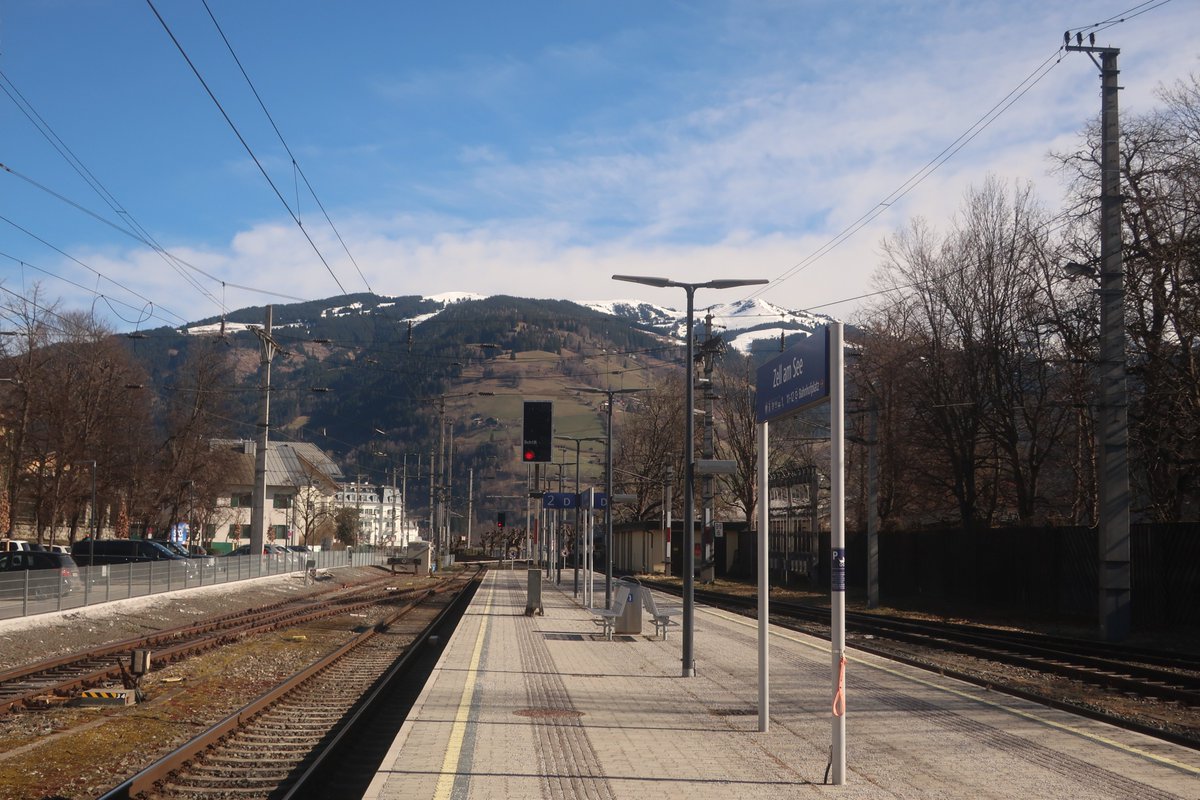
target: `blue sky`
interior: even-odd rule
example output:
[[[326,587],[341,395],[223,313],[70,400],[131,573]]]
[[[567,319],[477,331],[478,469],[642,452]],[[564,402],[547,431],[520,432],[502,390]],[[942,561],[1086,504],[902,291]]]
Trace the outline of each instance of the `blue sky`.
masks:
[[[660,275],[680,280],[784,276],[801,263],[806,268],[764,290],[761,298],[792,309],[819,306],[835,316],[852,317],[858,304],[836,302],[870,291],[881,238],[917,214],[943,225],[967,188],[989,175],[1033,181],[1046,204],[1054,206],[1061,190],[1046,155],[1069,146],[1099,107],[1097,71],[1082,53],[1069,55],[950,161],[839,247],[813,261],[808,258],[895,190],[1054,54],[1063,32],[1124,13],[1138,0],[970,2],[782,2],[350,2],[207,0],[346,246],[344,250],[296,173],[200,0],[153,0],[157,8],[333,270],[332,277],[186,63],[147,3],[137,0],[0,0],[0,62],[5,90],[19,92],[120,205],[115,211],[78,176],[7,95],[0,95],[0,161],[15,172],[0,177],[0,286],[21,294],[40,279],[44,295],[105,315],[120,329],[132,328],[147,297],[155,304],[143,327],[219,314],[221,309],[288,300],[228,284],[310,299],[371,288],[382,294],[497,293],[582,300],[636,298],[679,307],[683,293],[613,282],[612,273]],[[1100,34],[1099,43],[1121,47],[1123,110],[1152,109],[1155,89],[1198,71],[1200,6],[1192,0],[1152,1],[1141,14]],[[208,274],[173,267],[151,249],[53,196],[48,189],[124,228],[136,221],[165,249]],[[739,299],[728,291],[698,295],[698,305]]]

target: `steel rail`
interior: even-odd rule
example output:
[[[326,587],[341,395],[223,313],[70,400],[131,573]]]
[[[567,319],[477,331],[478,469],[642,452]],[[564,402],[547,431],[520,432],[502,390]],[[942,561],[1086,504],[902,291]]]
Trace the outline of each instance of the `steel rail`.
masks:
[[[397,611],[383,623],[372,626],[319,660],[299,671],[282,683],[271,689],[173,751],[167,754],[102,796],[100,800],[114,800],[131,798],[150,791],[159,783],[205,751],[250,721],[308,680],[316,676],[377,635],[388,626],[417,608],[423,600],[436,593],[431,588]]]
[[[78,652],[0,674],[0,714],[34,703],[36,698],[51,695],[63,696],[119,677],[122,671],[121,656],[136,648],[154,649],[156,664],[170,663],[224,644],[232,636],[258,633],[346,612],[375,604],[380,598],[372,580],[370,585],[335,599],[313,600],[313,595],[273,604],[266,609],[238,612],[209,620],[126,640],[89,651]],[[53,674],[66,670],[73,672],[63,678]],[[374,591],[374,596],[360,599],[355,596]],[[341,587],[323,594],[345,590]],[[175,643],[164,650],[161,645]],[[31,682],[37,685],[20,687]],[[14,685],[21,688],[11,691]]]

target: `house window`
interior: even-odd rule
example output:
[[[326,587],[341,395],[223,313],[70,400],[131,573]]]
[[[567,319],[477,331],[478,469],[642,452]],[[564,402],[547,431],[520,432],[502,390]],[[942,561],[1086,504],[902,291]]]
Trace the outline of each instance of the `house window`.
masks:
[[[278,509],[290,509],[292,506],[292,502],[293,496],[288,494],[277,494],[273,496],[273,508]]]
[[[252,507],[252,497],[251,493],[247,493],[243,494],[233,494],[230,498],[230,507]]]
[[[273,525],[271,529],[272,531],[272,540],[282,540],[287,538],[287,525]]]

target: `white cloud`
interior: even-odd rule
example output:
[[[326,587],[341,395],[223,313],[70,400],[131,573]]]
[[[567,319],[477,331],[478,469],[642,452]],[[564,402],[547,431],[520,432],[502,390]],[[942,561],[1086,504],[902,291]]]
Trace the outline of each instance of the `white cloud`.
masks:
[[[422,71],[379,86],[380,95],[402,104],[417,98],[480,104],[506,120],[520,117],[520,100],[554,79],[592,74],[619,75],[638,95],[575,108],[555,125],[510,142],[485,130],[454,131],[446,173],[416,173],[390,213],[356,211],[350,202],[330,210],[372,289],[385,294],[433,294],[455,291],[576,299],[628,297],[630,286],[612,282],[612,273],[652,274],[686,281],[733,276],[774,278],[789,273],[908,180],[1054,52],[1064,27],[1102,20],[1115,10],[1109,2],[1026,2],[1001,4],[913,3],[865,7],[815,4],[816,11],[788,4],[732,5],[711,15],[690,13],[676,43],[663,39],[663,65],[643,66],[656,32],[628,31],[605,40],[558,43],[532,54],[462,58],[458,67]],[[1056,204],[1060,190],[1045,154],[1074,146],[1076,132],[1099,112],[1098,76],[1086,55],[1070,54],[958,154],[844,243],[764,294],[771,302],[794,309],[820,305],[867,292],[882,237],[918,213],[939,225],[957,208],[966,188],[990,175],[1033,181],[1047,204]],[[180,247],[179,255],[228,282],[311,298],[336,294],[338,287],[291,221],[238,224],[225,246]],[[1154,107],[1153,89],[1196,69],[1196,6],[1186,2],[1167,5],[1103,33],[1102,40],[1122,47],[1122,107],[1135,112]],[[151,253],[106,251],[88,263],[134,283],[190,319],[218,311]],[[340,245],[313,217],[305,224],[348,292],[365,288]],[[225,302],[235,307],[269,299],[226,287]],[[713,47],[713,66],[683,52],[700,42]],[[678,304],[671,291],[643,289],[647,301]],[[726,291],[701,303],[738,299]],[[827,308],[835,316],[851,312],[852,305]],[[220,297],[220,286],[201,278],[206,289]]]

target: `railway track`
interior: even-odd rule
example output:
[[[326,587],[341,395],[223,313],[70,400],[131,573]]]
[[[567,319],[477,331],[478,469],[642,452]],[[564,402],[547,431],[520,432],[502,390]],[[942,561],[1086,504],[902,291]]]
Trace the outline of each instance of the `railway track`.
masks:
[[[1131,719],[1127,713],[1110,710],[1111,706],[1147,701],[1200,714],[1200,662],[1194,656],[1130,646],[969,625],[912,620],[873,614],[846,612],[847,641],[856,648],[1020,696],[1191,747],[1200,748],[1200,718],[1189,728],[1174,730],[1168,726]],[[829,609],[818,605],[771,600],[772,622],[828,639]],[[696,600],[755,617],[757,598],[697,589]],[[1064,701],[1049,678],[1074,681],[1092,688],[1082,700]],[[996,670],[978,670],[973,665],[996,664],[1014,668],[1025,677],[1019,684],[998,679]],[[682,591],[672,584],[644,581],[645,586],[677,595]],[[937,654],[954,654],[954,663],[942,659]],[[1030,680],[1029,675],[1047,676],[1045,681]]]
[[[381,585],[393,577],[384,575],[368,583],[347,589],[337,586],[322,592],[254,609],[237,612],[76,653],[0,673],[0,715],[20,708],[45,706],[70,698],[82,690],[121,679],[132,649],[150,649],[156,666],[184,659],[242,637],[329,616],[352,612],[378,602],[382,597],[403,595],[387,592]]]
[[[341,759],[337,754],[362,749],[356,737],[363,736],[363,744],[381,738],[377,730],[362,734],[379,706],[393,706],[390,697],[418,656],[431,631],[457,608],[464,608],[481,576],[479,572],[421,592],[382,622],[362,632],[346,644],[162,758],[104,795],[104,800],[151,797],[160,800],[176,798],[276,797],[292,798],[328,796],[323,787]]]

